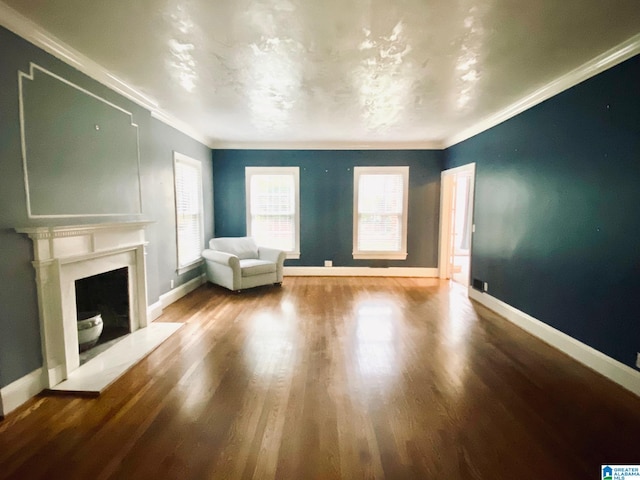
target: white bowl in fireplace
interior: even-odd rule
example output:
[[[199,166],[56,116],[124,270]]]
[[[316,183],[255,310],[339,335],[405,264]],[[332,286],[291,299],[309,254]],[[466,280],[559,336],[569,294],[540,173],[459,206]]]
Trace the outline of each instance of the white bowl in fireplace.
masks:
[[[103,323],[100,312],[94,311],[89,312],[79,312],[77,325],[78,333],[78,338],[80,351],[85,351],[95,346],[103,330]]]

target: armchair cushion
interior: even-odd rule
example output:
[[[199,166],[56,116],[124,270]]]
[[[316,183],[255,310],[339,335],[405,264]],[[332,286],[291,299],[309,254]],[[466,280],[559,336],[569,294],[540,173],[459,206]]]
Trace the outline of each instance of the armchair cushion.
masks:
[[[239,261],[240,265],[241,273],[242,277],[247,277],[255,275],[267,274],[276,272],[276,264],[271,261],[260,260],[254,259],[244,259]]]

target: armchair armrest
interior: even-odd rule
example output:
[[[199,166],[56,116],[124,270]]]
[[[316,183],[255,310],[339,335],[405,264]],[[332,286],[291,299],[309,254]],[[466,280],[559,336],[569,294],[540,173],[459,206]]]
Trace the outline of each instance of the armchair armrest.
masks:
[[[239,258],[235,255],[219,251],[209,249],[205,249],[202,253],[202,256],[205,260],[215,262],[233,268],[239,268]]]
[[[265,247],[259,247],[258,250],[259,258],[262,260],[275,262],[276,266],[276,272],[277,282],[281,284],[283,281],[283,265],[286,258],[286,253],[282,250]]]
[[[267,261],[271,261],[277,264],[282,265],[286,257],[286,253],[282,250],[265,247],[259,247],[258,249],[259,259]]]

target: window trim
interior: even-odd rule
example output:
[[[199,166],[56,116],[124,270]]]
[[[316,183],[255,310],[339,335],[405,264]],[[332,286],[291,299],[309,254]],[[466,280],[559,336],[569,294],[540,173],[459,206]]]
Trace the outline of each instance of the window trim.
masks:
[[[405,260],[407,256],[408,216],[409,172],[409,166],[382,166],[378,167],[364,166],[355,166],[354,171],[353,219],[353,259],[360,260],[364,259],[377,260]],[[359,188],[359,180],[361,175],[374,175],[377,174],[398,174],[402,176],[403,186],[403,201],[401,245],[399,251],[360,251],[357,249],[358,243],[358,210]]]
[[[201,256],[197,259],[184,264],[180,264],[179,245],[180,241],[178,227],[178,204],[177,165],[181,163],[197,168],[199,179],[199,206],[200,242],[200,251],[204,250],[204,214],[202,162],[181,153],[173,151],[174,195],[175,224],[176,244],[176,272],[180,275],[196,268],[205,263]]]
[[[245,199],[246,221],[246,229],[248,237],[252,235],[251,228],[251,177],[255,175],[292,175],[294,180],[294,195],[295,207],[294,218],[295,234],[294,239],[295,243],[293,251],[285,251],[287,259],[300,259],[300,198],[299,175],[299,166],[287,167],[253,167],[247,166],[245,169]]]

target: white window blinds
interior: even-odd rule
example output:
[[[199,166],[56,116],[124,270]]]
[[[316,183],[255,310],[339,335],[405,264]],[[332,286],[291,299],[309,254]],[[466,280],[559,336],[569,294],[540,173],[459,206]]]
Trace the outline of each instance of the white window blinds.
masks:
[[[247,204],[247,230],[249,235],[253,237],[258,245],[280,249],[290,254],[289,258],[299,253],[298,240],[299,236],[298,229],[299,222],[298,205],[298,167],[246,167]]]
[[[354,171],[355,177],[354,188],[356,196],[354,203],[354,258],[377,258],[400,259],[406,258],[406,226],[408,178],[408,167],[355,167]]]
[[[200,260],[203,247],[202,202],[202,179],[200,162],[176,153],[174,157],[177,242],[178,267],[182,268]]]

